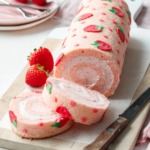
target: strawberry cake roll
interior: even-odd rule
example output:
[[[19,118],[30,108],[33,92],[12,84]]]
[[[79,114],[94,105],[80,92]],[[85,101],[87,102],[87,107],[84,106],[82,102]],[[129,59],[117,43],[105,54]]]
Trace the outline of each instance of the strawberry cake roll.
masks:
[[[127,45],[129,39],[129,35],[130,25],[131,21],[130,12],[126,3],[122,0],[82,0],[79,9],[74,18],[69,28],[67,36],[64,40],[61,47],[59,55],[55,62],[54,77],[61,78],[72,81],[91,89],[96,90],[100,92],[106,96],[110,96],[113,94],[119,83],[125,56]]]
[[[48,106],[57,112],[64,114],[64,116],[69,117],[67,118],[72,119],[76,122],[89,125],[92,124],[96,123],[101,120],[103,116],[109,105],[109,102],[107,98],[103,95],[96,91],[92,90],[91,90],[78,84],[70,82],[71,81],[50,77],[46,80],[46,84],[43,91],[43,99],[46,105]]]
[[[64,115],[58,113],[53,111],[43,103],[41,93],[30,92],[28,93],[24,93],[16,97],[11,101],[9,109],[9,115],[11,123],[12,130],[18,135],[24,138],[29,138],[33,139],[49,137],[63,132],[71,127],[72,121],[67,118],[64,117]]]

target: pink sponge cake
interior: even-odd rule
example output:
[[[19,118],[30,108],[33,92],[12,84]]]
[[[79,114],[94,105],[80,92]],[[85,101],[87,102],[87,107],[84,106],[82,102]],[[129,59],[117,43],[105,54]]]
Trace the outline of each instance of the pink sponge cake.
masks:
[[[75,82],[88,88],[96,90],[100,92],[106,96],[110,96],[113,94],[119,83],[125,56],[127,46],[129,39],[129,33],[131,20],[130,16],[130,12],[126,3],[122,0],[82,0],[79,9],[72,22],[69,28],[67,36],[64,40],[57,61],[55,62],[54,77],[61,78]]]
[[[46,84],[42,93],[45,104],[54,110],[60,113],[63,113],[67,115],[69,119],[73,119],[76,123],[77,122],[90,125],[100,121],[109,105],[109,102],[107,98],[98,92],[97,91],[91,90],[80,85],[66,80],[50,77],[46,80]]]
[[[30,92],[28,93],[24,93],[15,98],[11,101],[9,109],[9,113],[11,124],[12,130],[18,135],[25,138],[35,138],[33,139],[39,138],[43,138],[53,136],[55,135],[63,132],[71,127],[72,121],[67,118],[64,118],[64,116],[58,113],[53,111],[43,103],[41,93]]]

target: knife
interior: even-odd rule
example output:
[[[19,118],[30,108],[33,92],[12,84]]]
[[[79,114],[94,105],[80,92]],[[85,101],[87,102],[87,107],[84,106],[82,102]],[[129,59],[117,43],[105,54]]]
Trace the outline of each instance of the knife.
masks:
[[[85,147],[84,150],[106,150],[109,146],[119,135],[125,128],[128,124],[136,115],[144,106],[148,101],[149,103],[150,97],[150,87],[136,100],[121,114],[120,114],[118,118],[102,132],[95,140],[95,141]]]

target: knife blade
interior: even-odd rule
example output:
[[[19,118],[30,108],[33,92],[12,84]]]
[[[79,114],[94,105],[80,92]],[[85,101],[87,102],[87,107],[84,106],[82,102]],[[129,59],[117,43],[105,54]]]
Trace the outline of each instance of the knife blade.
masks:
[[[128,119],[128,121],[131,121],[134,117],[140,110],[147,102],[149,99],[150,101],[150,88],[148,88],[139,98],[132,103],[133,104],[129,106],[131,107],[127,107],[129,108],[127,109],[121,114],[119,116],[123,117]]]
[[[109,146],[118,136],[125,128],[132,119],[137,115],[147,102],[149,102],[150,98],[150,86],[148,89],[135,100],[122,114],[120,114],[118,118],[102,132],[95,140],[95,141],[85,147],[84,150],[106,150]]]

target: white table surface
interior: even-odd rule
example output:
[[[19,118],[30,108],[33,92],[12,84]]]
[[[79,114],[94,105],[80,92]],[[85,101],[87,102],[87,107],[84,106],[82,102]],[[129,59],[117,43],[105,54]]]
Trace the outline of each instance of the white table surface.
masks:
[[[53,29],[57,27],[62,26],[59,22],[55,21],[54,20],[52,24],[52,20],[51,19],[41,24],[28,29],[13,31],[0,31],[0,98],[4,92],[5,92],[12,82],[17,76],[26,64],[27,62],[27,57],[30,52],[35,48],[38,48],[43,42],[52,30]],[[136,150],[145,150],[146,145],[145,147],[144,145],[141,147],[137,147]],[[0,150],[5,150],[2,148],[0,148]]]
[[[52,21],[51,19],[37,26],[34,26],[34,27],[22,30],[12,31],[0,31],[0,97],[5,92],[11,83],[17,76],[19,73],[23,68],[27,62],[27,56],[32,52],[34,48],[38,48],[43,42],[51,31],[52,30],[57,27],[58,27],[59,22],[55,21]]]

